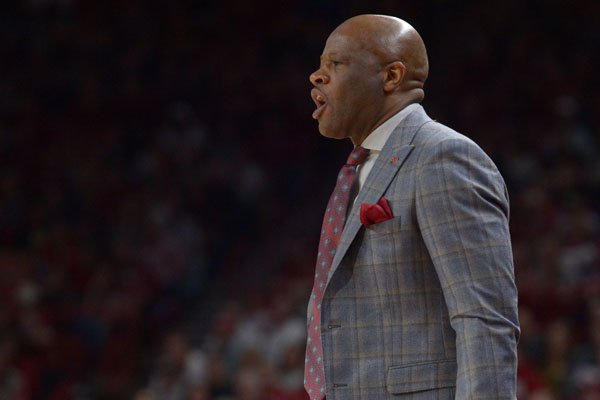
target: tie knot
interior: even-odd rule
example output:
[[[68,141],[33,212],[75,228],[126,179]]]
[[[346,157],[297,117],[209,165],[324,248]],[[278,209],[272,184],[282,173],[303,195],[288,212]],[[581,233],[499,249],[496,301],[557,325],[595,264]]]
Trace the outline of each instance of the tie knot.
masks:
[[[369,149],[364,148],[360,146],[358,146],[354,148],[354,149],[350,154],[347,160],[346,164],[354,166],[359,165],[366,159],[369,153]]]

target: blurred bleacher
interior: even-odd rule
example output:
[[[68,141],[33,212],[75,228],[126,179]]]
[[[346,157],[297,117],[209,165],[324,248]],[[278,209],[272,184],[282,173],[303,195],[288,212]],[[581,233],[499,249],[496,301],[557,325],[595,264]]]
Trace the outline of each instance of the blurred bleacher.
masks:
[[[421,33],[428,47],[431,68],[424,104],[430,116],[475,139],[497,163],[507,182],[511,198],[511,226],[523,332],[519,352],[519,400],[591,400],[600,398],[600,55],[600,2],[594,0],[477,2],[421,1],[381,1],[375,9],[362,1],[125,1],[32,0],[3,4],[0,13],[0,400],[126,400],[303,400],[302,386],[305,306],[310,289],[322,212],[340,164],[351,145],[321,138],[311,117],[308,75],[315,69],[327,34],[344,19],[364,11],[397,15],[411,22]]]

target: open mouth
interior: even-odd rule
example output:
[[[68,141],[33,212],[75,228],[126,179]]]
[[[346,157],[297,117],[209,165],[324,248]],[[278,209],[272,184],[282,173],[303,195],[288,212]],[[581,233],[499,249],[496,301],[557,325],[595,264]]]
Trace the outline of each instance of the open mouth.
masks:
[[[311,91],[311,96],[317,108],[315,110],[312,115],[313,119],[318,119],[324,110],[326,106],[326,102],[325,97],[320,91],[315,88],[314,87]]]

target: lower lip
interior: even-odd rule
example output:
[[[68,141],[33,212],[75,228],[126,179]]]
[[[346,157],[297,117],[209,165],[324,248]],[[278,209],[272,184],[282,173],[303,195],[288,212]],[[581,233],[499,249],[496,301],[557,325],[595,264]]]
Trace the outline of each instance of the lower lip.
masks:
[[[321,115],[326,107],[326,104],[324,104],[320,106],[313,112],[312,117],[314,119],[318,119]]]

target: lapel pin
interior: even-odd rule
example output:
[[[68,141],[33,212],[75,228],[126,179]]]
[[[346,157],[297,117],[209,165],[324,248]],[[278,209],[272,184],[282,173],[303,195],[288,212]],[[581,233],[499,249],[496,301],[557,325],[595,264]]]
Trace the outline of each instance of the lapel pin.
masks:
[[[396,165],[398,162],[398,157],[394,156],[393,155],[390,159],[390,163],[394,165]]]

